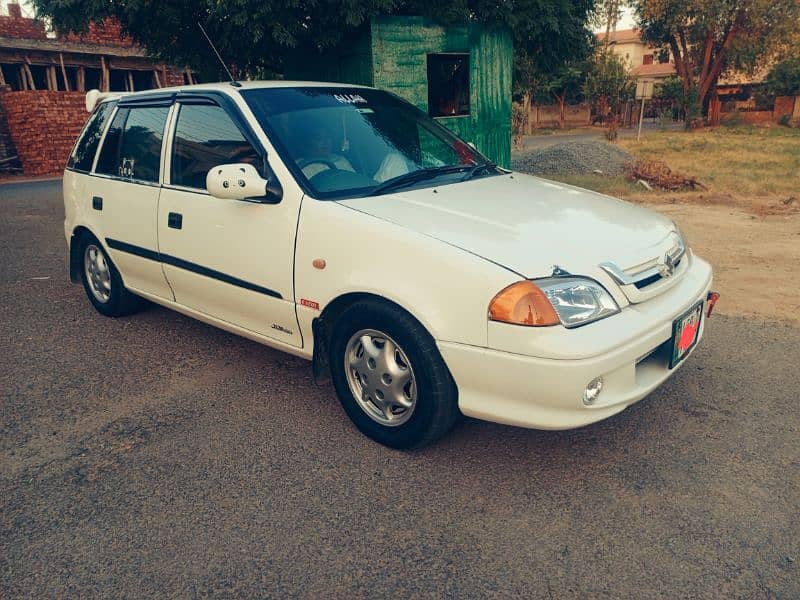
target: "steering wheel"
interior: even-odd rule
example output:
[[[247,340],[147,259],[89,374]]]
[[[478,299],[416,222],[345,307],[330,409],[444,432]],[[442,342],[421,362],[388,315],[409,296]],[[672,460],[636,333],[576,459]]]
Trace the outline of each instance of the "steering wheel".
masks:
[[[310,159],[306,161],[301,159],[297,161],[298,166],[302,169],[314,164],[319,164],[325,167],[330,170],[335,170],[337,169],[336,165],[332,162],[327,160],[321,159]]]

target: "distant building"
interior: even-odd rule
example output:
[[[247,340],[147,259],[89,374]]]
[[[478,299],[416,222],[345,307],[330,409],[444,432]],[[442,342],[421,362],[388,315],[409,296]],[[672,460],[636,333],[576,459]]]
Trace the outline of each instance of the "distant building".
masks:
[[[626,29],[609,32],[609,49],[622,59],[628,69],[629,73],[638,79],[650,79],[659,80],[676,74],[675,66],[670,56],[642,41],[640,29]],[[602,44],[605,40],[605,32],[596,34],[598,41]]]
[[[48,31],[44,22],[24,16],[19,2],[0,4],[0,172],[23,172],[30,175],[54,174],[62,170],[72,145],[88,115],[84,108],[84,92],[94,88],[106,91],[136,91],[194,82],[196,75],[187,69],[178,69],[148,58],[143,49],[122,34],[120,24],[110,19],[100,25],[92,23],[84,36]]]
[[[707,110],[709,122],[717,124],[723,121],[735,118],[748,123],[772,122],[784,114],[793,110],[784,106],[777,107],[771,102],[766,103],[759,93],[759,89],[769,69],[763,68],[755,73],[727,72],[720,77],[716,87],[716,92],[708,100]],[[641,32],[637,29],[628,29],[611,32],[609,36],[609,48],[623,59],[631,74],[638,79],[649,79],[658,81],[677,73],[671,56],[641,40]],[[602,44],[605,39],[605,32],[597,34],[598,41]]]

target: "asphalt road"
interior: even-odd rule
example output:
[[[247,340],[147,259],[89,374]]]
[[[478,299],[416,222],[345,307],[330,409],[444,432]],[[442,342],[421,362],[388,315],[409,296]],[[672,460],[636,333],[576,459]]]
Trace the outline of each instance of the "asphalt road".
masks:
[[[352,427],[328,387],[314,387],[307,363],[157,307],[114,321],[93,312],[80,287],[68,284],[59,184],[0,185],[0,597],[358,597],[793,598],[800,597],[800,456],[797,381],[800,362],[800,328],[714,316],[703,345],[665,387],[611,420],[571,432],[538,432],[467,420],[439,444],[410,454],[392,451],[370,442]]]

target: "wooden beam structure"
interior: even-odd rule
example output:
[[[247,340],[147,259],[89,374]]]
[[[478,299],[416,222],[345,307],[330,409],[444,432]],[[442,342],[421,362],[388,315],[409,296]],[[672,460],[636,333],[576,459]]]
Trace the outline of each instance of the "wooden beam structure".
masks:
[[[70,85],[63,57],[63,53],[59,53],[59,57],[62,75],[64,83],[64,87],[65,91],[70,91]]]
[[[106,92],[110,91],[110,74],[105,57],[101,55],[100,57],[101,69],[101,91]]]

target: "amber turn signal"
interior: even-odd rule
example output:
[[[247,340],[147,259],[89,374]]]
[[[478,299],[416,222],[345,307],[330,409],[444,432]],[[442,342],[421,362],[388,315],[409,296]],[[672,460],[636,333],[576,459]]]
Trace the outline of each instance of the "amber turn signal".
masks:
[[[542,290],[531,281],[520,281],[505,288],[494,297],[489,306],[489,318],[494,321],[529,326],[548,326],[560,324],[560,320],[554,308]]]

